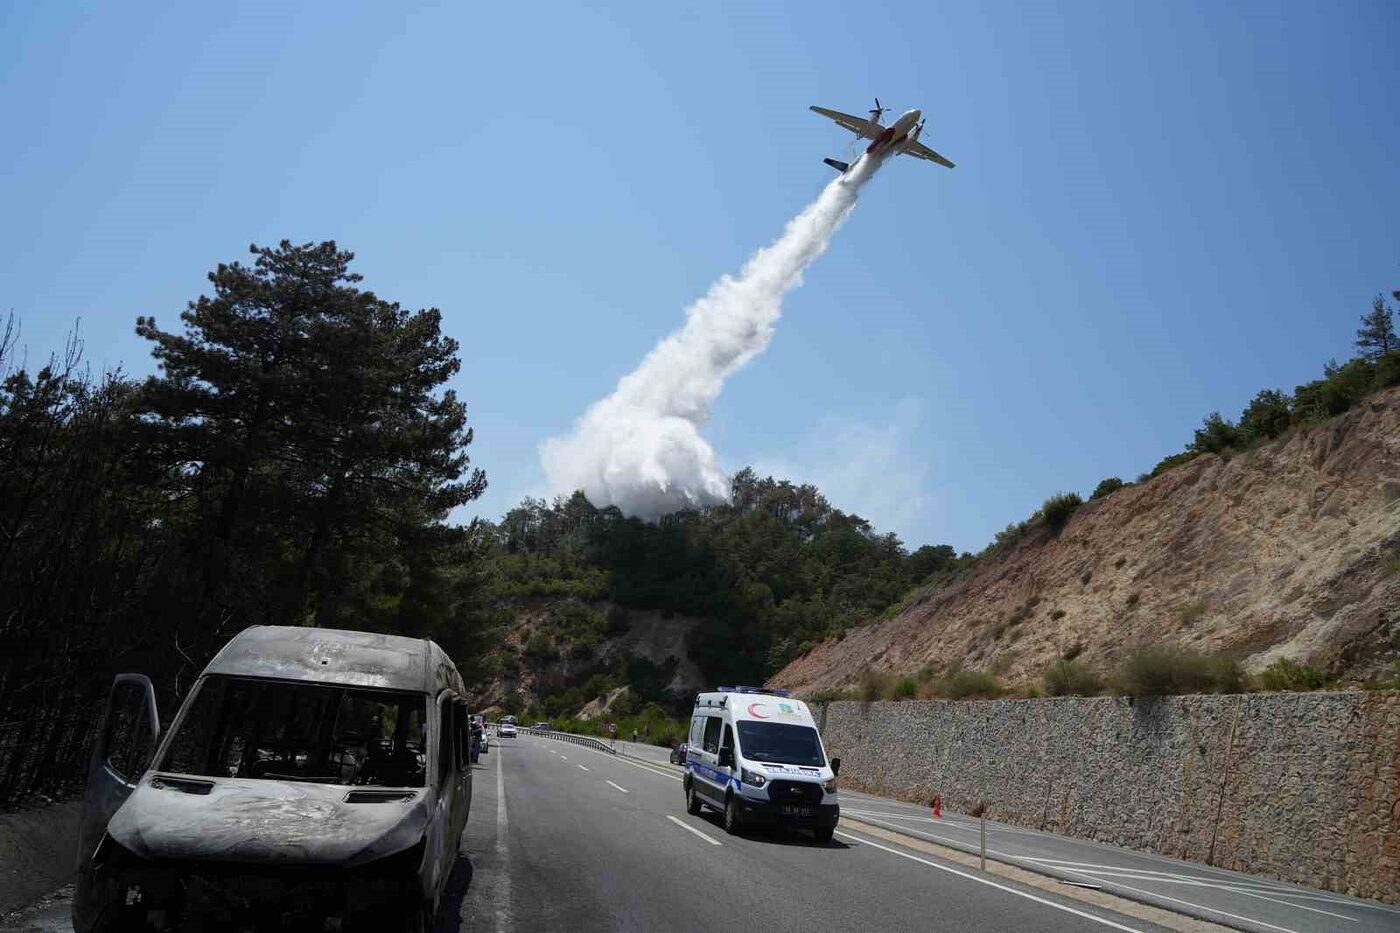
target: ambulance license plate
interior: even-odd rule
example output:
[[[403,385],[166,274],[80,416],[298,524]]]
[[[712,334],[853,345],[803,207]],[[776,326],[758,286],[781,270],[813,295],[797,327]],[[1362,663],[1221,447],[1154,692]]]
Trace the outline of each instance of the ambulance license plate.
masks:
[[[783,806],[781,811],[783,815],[788,816],[808,817],[812,816],[812,807],[787,806]]]

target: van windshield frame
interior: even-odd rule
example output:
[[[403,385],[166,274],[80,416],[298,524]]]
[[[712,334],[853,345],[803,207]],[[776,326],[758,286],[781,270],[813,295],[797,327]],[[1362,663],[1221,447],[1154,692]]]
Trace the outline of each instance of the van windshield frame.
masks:
[[[329,684],[211,674],[203,678],[154,770],[210,778],[247,778],[356,786],[421,787],[427,784],[428,698],[425,694]]]
[[[752,720],[740,720],[736,723],[739,747],[744,758],[757,762],[821,768],[827,763],[816,728],[810,726],[787,723],[763,722]]]

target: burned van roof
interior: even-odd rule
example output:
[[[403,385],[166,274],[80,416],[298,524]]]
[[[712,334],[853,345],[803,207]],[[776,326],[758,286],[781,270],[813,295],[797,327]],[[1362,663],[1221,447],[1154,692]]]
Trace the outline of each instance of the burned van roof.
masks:
[[[429,640],[377,633],[292,626],[253,626],[237,634],[206,667],[205,673],[333,683],[434,693],[446,686],[461,692],[463,684],[455,666],[439,646]]]

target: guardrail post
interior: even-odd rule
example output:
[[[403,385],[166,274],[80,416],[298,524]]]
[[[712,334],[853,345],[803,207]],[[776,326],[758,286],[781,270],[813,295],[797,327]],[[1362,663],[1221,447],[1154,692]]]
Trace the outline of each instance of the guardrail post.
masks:
[[[985,800],[980,800],[973,808],[971,814],[979,819],[979,837],[980,867],[982,871],[986,871],[986,815],[987,805]]]

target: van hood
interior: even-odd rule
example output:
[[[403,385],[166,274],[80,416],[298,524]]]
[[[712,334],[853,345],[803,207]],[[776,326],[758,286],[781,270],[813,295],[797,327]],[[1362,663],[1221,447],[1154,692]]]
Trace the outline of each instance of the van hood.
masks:
[[[428,823],[428,788],[403,790],[411,799],[347,804],[349,792],[380,789],[258,779],[212,779],[148,775],[111,819],[107,831],[115,841],[139,857],[270,863],[286,863],[355,866],[407,849],[422,839]]]

